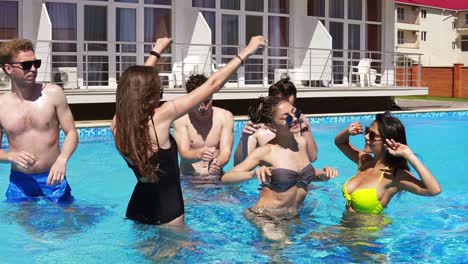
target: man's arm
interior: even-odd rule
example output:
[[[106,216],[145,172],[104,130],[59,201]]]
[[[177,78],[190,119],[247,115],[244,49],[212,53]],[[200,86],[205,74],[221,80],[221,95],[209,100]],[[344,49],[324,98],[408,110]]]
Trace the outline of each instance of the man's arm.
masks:
[[[184,116],[174,121],[173,125],[174,131],[174,137],[177,143],[179,153],[182,158],[189,161],[194,162],[198,161],[202,158],[200,151],[195,151],[190,148],[190,141],[187,127],[186,122],[187,116]]]
[[[234,118],[233,117],[232,113],[226,110],[225,115],[224,113],[222,122],[223,124],[221,134],[219,147],[220,151],[220,153],[216,158],[222,168],[229,160],[231,155],[233,143]]]
[[[2,149],[3,139],[3,129],[0,122],[0,163],[9,163],[8,156],[8,152]]]
[[[54,85],[53,87],[48,87],[49,91],[48,94],[52,97],[55,104],[57,117],[61,128],[65,134],[65,139],[61,149],[60,155],[58,157],[56,161],[51,168],[48,180],[48,184],[52,184],[53,185],[62,182],[64,177],[66,173],[66,165],[71,156],[76,148],[79,140],[77,131],[75,125],[73,116],[70,109],[65,95],[60,87]]]

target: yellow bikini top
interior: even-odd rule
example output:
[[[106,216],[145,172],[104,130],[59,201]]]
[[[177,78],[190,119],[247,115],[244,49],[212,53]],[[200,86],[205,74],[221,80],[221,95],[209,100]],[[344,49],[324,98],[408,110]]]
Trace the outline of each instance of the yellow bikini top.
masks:
[[[352,194],[349,194],[347,190],[347,184],[353,177],[348,180],[343,186],[342,192],[344,197],[346,201],[347,206],[351,206],[355,211],[360,212],[366,213],[379,214],[383,212],[384,208],[381,204],[378,197],[376,188],[382,179],[384,175],[390,168],[386,167],[382,172],[376,185],[374,188],[367,188],[355,190]]]

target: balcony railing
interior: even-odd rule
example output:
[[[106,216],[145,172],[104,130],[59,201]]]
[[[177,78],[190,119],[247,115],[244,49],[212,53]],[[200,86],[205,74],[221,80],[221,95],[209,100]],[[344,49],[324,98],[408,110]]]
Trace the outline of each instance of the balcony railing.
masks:
[[[457,29],[460,30],[468,30],[468,20],[462,19],[464,20],[458,20],[457,25]]]
[[[415,12],[414,14],[412,13],[405,12],[405,14],[403,15],[397,15],[397,22],[400,23],[410,24],[419,25],[419,14],[418,16]]]
[[[225,88],[269,87],[273,82],[287,76],[300,88],[321,87],[332,87],[379,86],[389,87],[410,86],[420,86],[420,79],[414,80],[414,75],[419,76],[421,55],[417,54],[390,52],[378,52],[358,50],[292,48],[268,47],[251,56],[239,70],[228,81]],[[104,42],[42,41],[37,41],[36,46],[36,57],[43,60],[42,66],[38,72],[38,81],[55,83],[67,90],[84,89],[115,89],[122,73],[129,67],[137,64],[142,65],[152,47],[152,43]],[[242,47],[225,45],[199,45],[183,43],[174,43],[169,50],[163,54],[157,66],[163,85],[170,89],[183,89],[186,80],[190,75],[199,73],[209,75],[216,71],[237,54]],[[9,89],[7,77],[0,71],[0,89]]]

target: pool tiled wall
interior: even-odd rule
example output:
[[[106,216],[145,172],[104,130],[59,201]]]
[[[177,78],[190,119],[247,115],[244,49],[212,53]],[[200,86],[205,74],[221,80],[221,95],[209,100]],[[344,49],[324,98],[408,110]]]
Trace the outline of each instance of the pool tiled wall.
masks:
[[[359,121],[373,121],[376,115],[343,115],[341,116],[328,116],[310,117],[309,119],[312,124],[343,123],[349,123]],[[426,119],[451,118],[464,118],[468,117],[468,111],[451,111],[449,112],[431,112],[409,113],[395,113],[394,115],[400,118],[407,119],[407,118]],[[79,128],[78,131],[80,143],[86,143],[105,140],[103,139],[108,139],[113,136],[108,126],[105,127]],[[235,122],[234,129],[236,131],[241,131],[247,122],[246,120],[239,120]],[[9,147],[8,146],[5,134],[3,134],[2,147],[3,148]],[[62,130],[59,136],[62,142],[65,136]]]

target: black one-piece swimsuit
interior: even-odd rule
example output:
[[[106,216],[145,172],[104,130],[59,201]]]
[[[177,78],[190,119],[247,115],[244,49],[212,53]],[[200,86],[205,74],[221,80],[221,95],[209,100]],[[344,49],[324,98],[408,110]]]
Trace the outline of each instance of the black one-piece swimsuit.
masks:
[[[158,141],[158,151],[151,156],[149,162],[155,165],[159,164],[159,169],[158,174],[159,178],[159,182],[143,182],[139,180],[135,187],[127,208],[126,217],[135,221],[147,224],[158,225],[164,224],[169,222],[184,214],[184,202],[181,188],[180,175],[178,160],[178,152],[177,143],[170,134],[170,141],[171,147],[168,149],[160,149]],[[132,169],[135,175],[138,179],[143,177],[135,166],[127,161],[128,166]]]

